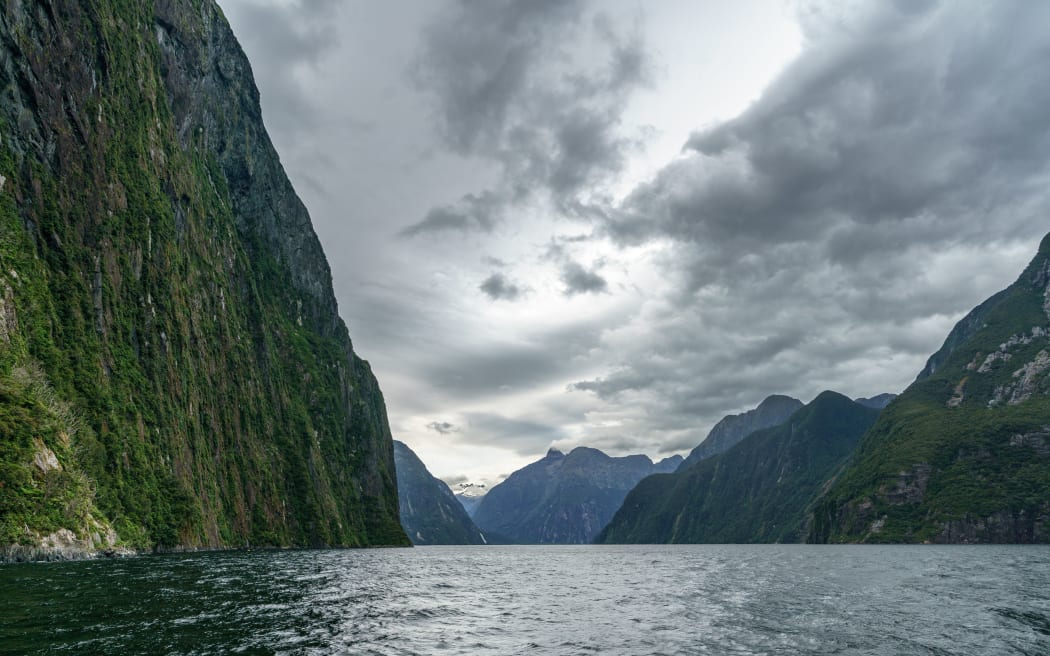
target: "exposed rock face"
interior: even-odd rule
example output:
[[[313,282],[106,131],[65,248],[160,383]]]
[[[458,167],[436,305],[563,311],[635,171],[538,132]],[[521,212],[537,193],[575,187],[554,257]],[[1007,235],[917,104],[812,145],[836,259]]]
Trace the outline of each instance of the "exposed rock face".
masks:
[[[1036,509],[1023,509],[1015,511],[1001,510],[984,517],[967,516],[942,523],[941,530],[931,542],[945,544],[985,544],[989,543],[1012,544],[1050,543],[1050,502],[1041,507]]]
[[[395,440],[394,450],[397,473],[401,523],[412,542],[417,545],[458,544],[485,544],[485,539],[447,485],[442,481],[432,476],[418,456],[405,444]]]
[[[803,405],[801,401],[784,395],[772,395],[763,400],[756,408],[740,414],[726,416],[715,425],[703,442],[694,449],[680,466],[680,470],[687,468],[699,461],[727,451],[753,432],[782,423]]]
[[[1017,405],[1030,399],[1032,395],[1043,390],[1043,385],[1046,381],[1046,373],[1050,368],[1050,354],[1045,350],[1041,350],[1035,358],[1011,374],[1014,382],[1010,384],[997,386],[989,405],[997,405],[1004,403],[1011,405]],[[988,373],[989,369],[981,373]]]
[[[815,508],[810,540],[822,542],[1044,542],[1050,540],[1050,327],[1047,300],[1050,293],[1050,236],[1044,239],[1035,258],[1015,283],[980,305],[959,322],[913,384],[885,410],[857,450],[853,460]]]
[[[305,209],[293,190],[265,131],[250,66],[214,0],[159,0],[143,3],[87,3],[69,0],[0,3],[0,254],[0,430],[12,446],[2,457],[0,500],[0,543],[42,544],[46,537],[68,529],[83,543],[93,523],[112,525],[123,544],[139,549],[272,545],[343,545],[408,544],[400,527],[392,446],[382,396],[366,362],[357,357],[336,307],[329,268]],[[66,508],[51,508],[39,497],[15,492],[45,485],[77,500]],[[38,437],[51,455],[33,446]],[[14,373],[36,371],[29,381]]]
[[[491,532],[506,540],[519,543],[575,544],[590,543],[618,509],[629,491],[643,478],[657,471],[670,471],[678,465],[679,458],[666,459],[656,466],[647,456],[639,455],[613,458],[595,449],[578,447],[567,455],[553,449],[542,459],[519,470],[487,493],[474,516],[475,522],[487,534]]]
[[[924,499],[932,468],[928,463],[920,463],[913,466],[910,470],[900,472],[897,480],[883,489],[881,495],[888,503],[896,505],[920,502]]]

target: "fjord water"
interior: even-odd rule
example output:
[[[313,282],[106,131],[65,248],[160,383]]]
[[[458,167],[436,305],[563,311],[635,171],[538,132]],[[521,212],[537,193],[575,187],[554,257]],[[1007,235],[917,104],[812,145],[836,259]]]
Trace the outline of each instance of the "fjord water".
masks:
[[[764,546],[590,546],[430,547],[410,549],[207,553],[0,567],[0,651],[6,653],[139,654],[803,654],[1050,654],[1050,547]]]

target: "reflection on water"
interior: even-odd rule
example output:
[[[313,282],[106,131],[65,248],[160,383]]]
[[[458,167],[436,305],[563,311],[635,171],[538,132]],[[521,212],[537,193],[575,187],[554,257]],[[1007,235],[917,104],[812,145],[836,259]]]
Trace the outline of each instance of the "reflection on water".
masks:
[[[839,547],[767,546],[596,546],[448,547],[355,551],[297,551],[153,556],[110,561],[1,566],[0,571],[0,653],[135,654],[584,654],[1050,654],[1050,547]]]

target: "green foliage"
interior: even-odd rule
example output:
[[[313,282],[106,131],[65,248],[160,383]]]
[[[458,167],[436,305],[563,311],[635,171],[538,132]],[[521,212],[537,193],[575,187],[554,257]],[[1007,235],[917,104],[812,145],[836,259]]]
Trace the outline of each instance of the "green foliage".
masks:
[[[7,180],[0,194],[0,310],[10,310],[18,326],[0,345],[0,460],[3,542],[29,531],[42,534],[61,526],[85,534],[85,514],[112,524],[126,544],[139,548],[188,546],[405,544],[398,522],[390,441],[381,397],[367,366],[355,356],[333,306],[314,310],[327,324],[304,322],[293,267],[254,226],[257,217],[239,215],[219,153],[200,128],[180,144],[176,105],[187,102],[162,76],[173,74],[158,45],[154,3],[88,0],[51,13],[27,11],[0,27],[0,48],[13,47],[15,76],[32,74],[41,106],[5,102],[0,109],[0,174]],[[178,13],[179,35],[187,49],[178,63],[197,76],[199,61],[222,16],[212,2],[166,4]],[[58,455],[63,474],[35,475],[30,465],[37,438]],[[11,376],[37,366],[53,403]],[[61,444],[69,416],[81,422],[68,450]],[[239,118],[245,131],[259,110]],[[364,477],[380,481],[363,490]]]
[[[606,543],[709,543],[800,542],[805,536],[807,511],[821,491],[823,485],[843,463],[879,412],[827,391],[780,425],[755,432],[729,450],[672,474],[655,475],[643,480],[629,495],[616,515],[597,540]]]
[[[1041,440],[1050,445],[1050,434],[1039,436],[1050,428],[1050,390],[1045,373],[1030,380],[1030,398],[1012,404],[1002,390],[1017,388],[1022,376],[1016,373],[1050,346],[1042,331],[1048,324],[1043,307],[1050,240],[1044,240],[1039,254],[1016,283],[983,304],[959,324],[931,362],[939,363],[935,370],[913,384],[887,408],[860,445],[852,461],[814,510],[811,540],[823,542],[920,542],[931,541],[1026,542],[1050,540],[1050,451],[1039,446]]]
[[[0,377],[0,433],[4,438],[0,443],[0,544],[32,543],[36,537],[52,533],[61,528],[71,528],[82,534],[105,528],[94,504],[91,482],[83,473],[76,451],[77,445],[90,441],[89,429],[84,428],[73,411],[53,396],[53,391],[39,368],[30,366],[26,368],[19,367]],[[51,469],[48,456],[56,460],[59,466]]]

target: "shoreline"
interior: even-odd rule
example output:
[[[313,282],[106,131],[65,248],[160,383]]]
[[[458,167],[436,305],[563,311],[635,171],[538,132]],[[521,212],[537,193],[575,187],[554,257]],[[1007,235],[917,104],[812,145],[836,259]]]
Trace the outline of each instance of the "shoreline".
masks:
[[[414,545],[370,545],[364,546],[336,545],[310,546],[306,545],[266,546],[233,546],[199,547],[177,546],[172,548],[134,549],[127,547],[114,547],[93,550],[76,547],[56,547],[37,545],[15,545],[0,546],[0,566],[18,564],[71,562],[76,561],[120,559],[154,555],[233,552],[313,550],[348,550],[414,548]]]

